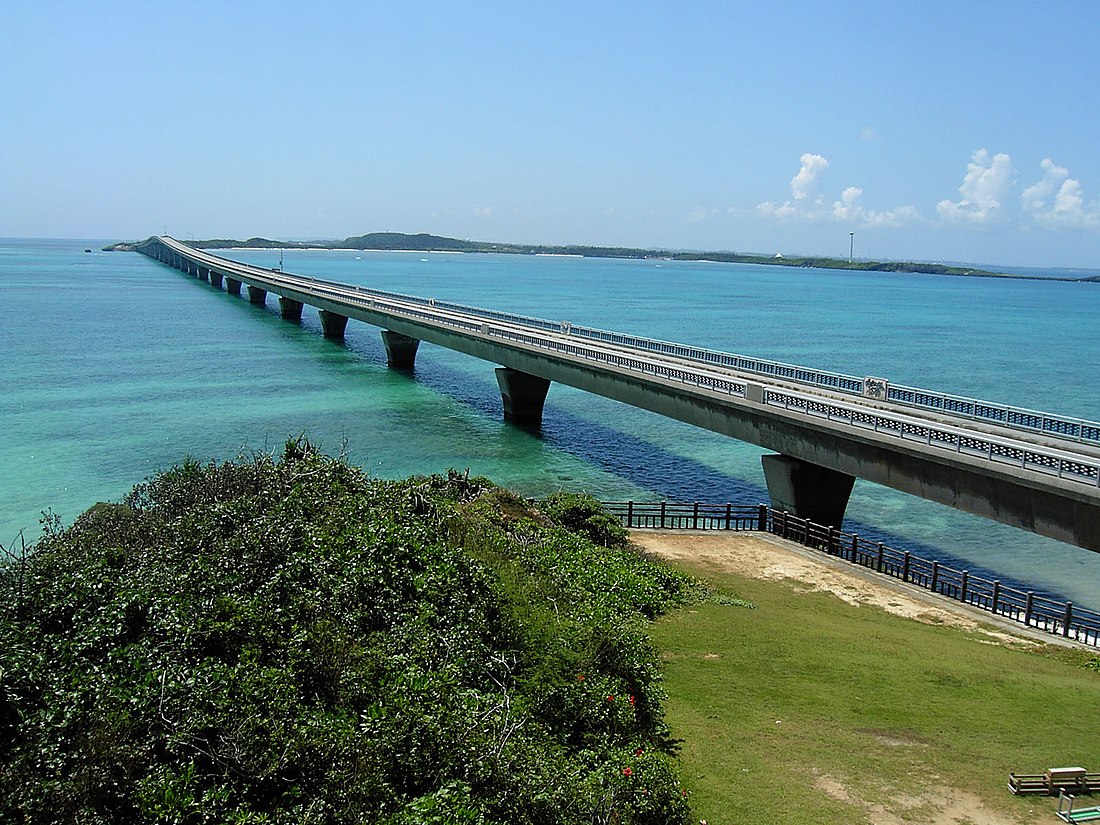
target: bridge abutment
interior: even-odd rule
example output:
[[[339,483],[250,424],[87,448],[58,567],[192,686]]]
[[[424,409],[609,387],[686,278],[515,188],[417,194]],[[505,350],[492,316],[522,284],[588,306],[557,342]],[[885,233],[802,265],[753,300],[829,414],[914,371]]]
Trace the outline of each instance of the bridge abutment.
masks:
[[[541,424],[545,399],[551,382],[546,379],[506,367],[499,367],[495,371],[502,398],[504,417],[506,421],[525,427],[538,428]]]
[[[387,357],[387,363],[390,368],[401,370],[412,370],[415,365],[415,358],[420,340],[412,337],[388,330],[383,330],[381,334]]]
[[[762,455],[761,460],[772,508],[777,511],[784,511],[817,524],[829,527],[840,527],[855,480],[853,476],[782,454]]]
[[[267,292],[263,289],[255,286],[249,285],[247,288],[250,303],[257,305],[265,305]]]
[[[237,296],[241,295],[241,289],[242,285],[241,281],[226,277],[226,288],[228,293]]]
[[[302,302],[287,297],[279,296],[280,311],[282,318],[289,321],[300,322],[302,318],[303,306]]]
[[[321,309],[319,312],[320,319],[322,326],[324,337],[332,339],[342,339],[344,338],[348,317]]]

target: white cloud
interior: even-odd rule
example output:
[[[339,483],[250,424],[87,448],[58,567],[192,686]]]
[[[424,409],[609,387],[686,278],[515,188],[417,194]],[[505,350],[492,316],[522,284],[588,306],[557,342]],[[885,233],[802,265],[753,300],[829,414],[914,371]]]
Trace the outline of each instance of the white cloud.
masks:
[[[759,203],[756,208],[759,214],[780,221],[796,218],[814,220],[823,217],[823,204],[819,195],[821,187],[818,177],[829,165],[828,160],[819,154],[805,153],[800,157],[801,165],[799,171],[790,181],[792,199],[780,204],[769,202]]]
[[[488,217],[492,215],[493,209],[491,206],[485,206],[481,207],[474,207],[473,211],[476,217]]]
[[[806,153],[801,156],[800,170],[791,181],[792,198],[782,203],[766,202],[757,205],[756,211],[758,215],[780,222],[791,220],[814,221],[835,221],[858,225],[862,228],[885,227],[899,227],[921,218],[920,214],[913,206],[903,206],[885,211],[878,211],[865,208],[860,201],[864,192],[860,187],[850,186],[844,189],[838,201],[834,201],[830,209],[819,193],[821,188],[819,175],[830,166],[828,160],[821,155]]]
[[[864,228],[886,227],[891,228],[898,228],[920,219],[920,212],[913,206],[903,206],[884,211],[866,209],[860,202],[863,192],[860,187],[851,186],[842,191],[841,199],[832,204],[832,216],[835,220],[859,225]]]
[[[804,153],[801,157],[801,166],[799,171],[792,179],[790,184],[793,200],[798,201],[816,197],[821,187],[817,176],[829,167],[829,162],[821,155],[810,153]]]
[[[1021,199],[1024,210],[1030,214],[1036,223],[1046,227],[1073,227],[1100,226],[1100,209],[1096,205],[1086,208],[1080,182],[1069,177],[1068,169],[1058,166],[1047,157],[1040,163],[1044,174],[1040,180],[1023,191]]]
[[[984,224],[995,222],[1002,218],[1001,206],[1014,183],[1015,175],[1010,155],[999,153],[991,157],[988,151],[983,148],[974,153],[959,191],[963,196],[959,201],[941,200],[937,206],[938,213],[946,220],[965,223]]]
[[[776,204],[769,202],[759,203],[756,208],[759,213],[764,216],[782,221],[793,218],[801,213],[789,200],[782,204]]]

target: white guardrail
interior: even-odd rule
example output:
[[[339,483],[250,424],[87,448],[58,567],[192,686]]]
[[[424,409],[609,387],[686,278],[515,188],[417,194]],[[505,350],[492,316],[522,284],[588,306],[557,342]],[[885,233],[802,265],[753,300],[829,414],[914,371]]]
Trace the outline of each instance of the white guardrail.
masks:
[[[623,349],[663,355],[681,362],[700,362],[733,370],[844,392],[860,398],[867,397],[867,384],[881,379],[863,379],[673,343],[441,301],[252,266],[165,242],[172,251],[190,257],[194,262],[277,287],[281,286],[340,302],[511,341],[732,396],[745,397],[748,383],[745,379],[587,345],[586,341],[609,343]],[[779,388],[764,387],[764,404],[860,429],[1094,486],[1100,487],[1100,459],[1000,437]],[[1063,417],[908,387],[892,387],[883,394],[886,382],[881,382],[879,394],[870,396],[875,400],[892,400],[890,393],[911,394],[921,400],[893,402],[949,415],[964,420],[980,420],[1064,440],[1071,451],[1073,443],[1100,443],[1100,423]],[[552,333],[552,337],[523,333],[523,328]],[[969,404],[970,414],[956,411]]]

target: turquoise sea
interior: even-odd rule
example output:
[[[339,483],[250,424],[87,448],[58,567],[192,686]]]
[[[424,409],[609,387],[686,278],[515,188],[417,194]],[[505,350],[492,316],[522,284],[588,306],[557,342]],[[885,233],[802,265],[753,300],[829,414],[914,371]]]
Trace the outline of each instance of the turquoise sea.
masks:
[[[467,468],[532,497],[563,489],[585,490],[603,499],[732,501],[749,504],[766,501],[758,448],[556,384],[551,389],[540,436],[503,424],[493,365],[424,343],[413,376],[388,371],[377,329],[351,322],[344,344],[324,340],[314,311],[299,326],[280,319],[275,301],[261,309],[137,254],[97,252],[105,240],[0,241],[0,544],[9,547],[38,536],[41,511],[51,510],[67,522],[98,500],[117,500],[140,480],[189,456],[205,461],[280,449],[286,438],[303,435],[382,478]],[[283,263],[289,271],[785,361],[1100,420],[1100,284],[870,273],[711,263],[455,254],[287,251]],[[858,480],[845,528],[978,572],[1100,609],[1100,556]],[[268,266],[278,265],[278,251],[234,251],[220,254]]]

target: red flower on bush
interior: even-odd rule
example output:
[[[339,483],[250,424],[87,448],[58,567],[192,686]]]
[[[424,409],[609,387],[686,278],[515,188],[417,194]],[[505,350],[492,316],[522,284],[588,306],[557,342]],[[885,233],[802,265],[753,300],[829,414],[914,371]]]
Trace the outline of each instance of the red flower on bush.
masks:
[[[644,752],[644,748],[642,747],[638,747],[635,752],[635,756],[641,756]]]
[[[632,706],[635,705],[635,698],[632,694],[629,697],[629,702]]]
[[[607,701],[610,702],[614,702],[615,700],[615,696],[613,695],[608,695],[607,697]]]
[[[633,770],[629,767],[627,767],[622,770],[623,775],[628,776],[632,776],[633,772]]]

